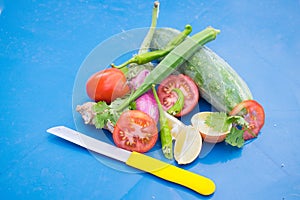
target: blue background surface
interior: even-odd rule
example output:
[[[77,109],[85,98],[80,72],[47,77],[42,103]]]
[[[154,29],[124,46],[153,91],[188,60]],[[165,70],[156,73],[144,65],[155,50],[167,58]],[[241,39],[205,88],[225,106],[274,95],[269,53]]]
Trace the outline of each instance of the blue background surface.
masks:
[[[0,0],[0,153],[0,196],[4,199],[170,199],[300,199],[300,155],[299,151],[300,133],[300,70],[299,66],[300,56],[300,1],[233,1],[161,1],[158,25],[182,29],[187,22],[192,25],[195,33],[210,25],[220,29],[221,33],[216,40],[207,45],[227,61],[247,82],[256,100],[264,106],[266,114],[266,122],[258,139],[248,144],[241,150],[230,148],[222,143],[215,146],[211,152],[183,168],[206,176],[214,180],[217,186],[215,195],[204,197],[185,188],[164,181],[145,173],[136,174],[119,171],[103,164],[86,150],[46,133],[47,128],[57,125],[64,125],[75,128],[72,112],[72,92],[76,74],[85,58],[97,45],[111,36],[127,30],[146,27],[150,24],[152,1],[42,1],[6,1]]]

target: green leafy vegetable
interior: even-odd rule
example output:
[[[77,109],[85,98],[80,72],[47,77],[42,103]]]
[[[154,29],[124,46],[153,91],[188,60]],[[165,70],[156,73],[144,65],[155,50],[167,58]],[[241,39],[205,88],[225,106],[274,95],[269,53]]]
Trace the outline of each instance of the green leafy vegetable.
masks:
[[[123,111],[127,110],[133,106],[134,106],[134,103],[132,103],[127,107],[123,110],[119,111],[117,108],[128,98],[129,98],[129,95],[128,95],[123,98],[118,98],[115,100],[109,105],[107,105],[107,103],[103,101],[101,101],[94,105],[92,109],[96,114],[93,120],[94,120],[95,127],[99,129],[104,128],[108,121],[115,125],[120,116]]]
[[[240,130],[235,127],[233,127],[230,132],[226,137],[225,142],[233,146],[235,146],[239,148],[241,148],[244,144],[245,141],[243,137],[244,130]]]
[[[249,123],[241,116],[229,116],[224,112],[213,112],[206,118],[205,123],[206,125],[212,128],[216,131],[220,132],[224,132],[228,130],[231,124],[232,125],[233,125],[230,130],[226,137],[225,142],[233,146],[235,146],[239,148],[243,146],[245,141],[244,140],[243,135],[245,130],[251,131],[249,129]]]
[[[93,111],[97,113],[101,113],[107,110],[108,108],[109,110],[109,106],[105,103],[107,102],[101,101],[98,102],[98,103],[93,106]]]
[[[96,114],[93,120],[94,123],[96,128],[100,129],[104,127],[105,127],[106,123],[107,125],[108,120],[113,120],[113,116],[110,114],[109,110],[109,106],[103,101],[101,101],[99,102],[93,106],[93,110]]]
[[[205,124],[210,127],[214,129],[215,131],[222,132],[226,132],[229,128],[231,124],[231,123],[228,119],[228,117],[226,113],[224,112],[213,112],[209,115],[208,115],[205,121]]]
[[[95,118],[94,119],[94,123],[96,128],[100,129],[104,127],[105,127],[106,123],[107,125],[107,120],[111,119],[110,118],[109,113],[107,112],[105,112],[101,114],[96,114]]]

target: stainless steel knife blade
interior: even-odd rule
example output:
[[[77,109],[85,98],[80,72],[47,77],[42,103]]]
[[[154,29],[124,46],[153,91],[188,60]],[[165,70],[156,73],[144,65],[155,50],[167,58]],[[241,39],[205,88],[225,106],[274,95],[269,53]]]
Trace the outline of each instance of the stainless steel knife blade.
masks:
[[[53,127],[48,129],[47,132],[62,138],[78,145],[90,150],[101,154],[120,161],[125,162],[127,161],[131,153],[131,152],[111,145],[93,138],[85,135],[77,131],[71,129],[64,126],[56,126],[58,127]]]
[[[62,126],[58,126],[48,129],[47,132],[48,132],[83,147],[90,150],[101,154],[106,156],[123,162],[127,164],[127,165],[146,172],[171,182],[184,186],[193,190],[203,195],[209,195],[215,192],[215,185],[213,181],[205,177],[180,168],[151,157],[137,152],[131,152],[100,141],[81,133],[66,127]]]

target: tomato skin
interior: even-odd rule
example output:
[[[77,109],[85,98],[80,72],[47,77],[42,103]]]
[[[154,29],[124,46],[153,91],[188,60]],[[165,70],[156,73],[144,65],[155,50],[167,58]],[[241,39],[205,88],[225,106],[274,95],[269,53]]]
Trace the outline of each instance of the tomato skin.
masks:
[[[86,84],[86,91],[89,97],[95,101],[97,102],[100,101],[104,101],[108,103],[110,103],[114,100],[119,97],[121,97],[128,93],[130,90],[125,76],[121,70],[114,68],[109,68],[104,70],[97,72],[91,76],[88,80]]]
[[[233,110],[228,114],[231,115],[236,115],[241,114],[242,110],[245,109],[246,111],[247,112],[242,114],[245,120],[249,123],[250,127],[250,131],[256,135],[256,137],[263,126],[265,121],[265,113],[263,108],[259,103],[254,100],[245,100],[233,108]],[[246,141],[255,137],[250,133],[247,131],[245,131],[243,137]]]
[[[173,106],[177,99],[177,96],[175,92],[171,91],[174,88],[178,88],[183,92],[184,96],[184,106],[182,110],[177,114],[175,116],[179,117],[187,114],[192,111],[197,104],[198,104],[199,96],[199,92],[197,86],[193,80],[188,76],[181,74],[177,75],[171,75],[161,82],[161,84],[159,85],[157,93],[164,110],[168,110],[169,108]]]
[[[118,120],[114,129],[113,136],[114,143],[119,147],[130,151],[134,151],[142,153],[149,151],[155,144],[158,138],[158,131],[155,120],[147,114],[141,111],[137,110],[130,110],[123,112]]]

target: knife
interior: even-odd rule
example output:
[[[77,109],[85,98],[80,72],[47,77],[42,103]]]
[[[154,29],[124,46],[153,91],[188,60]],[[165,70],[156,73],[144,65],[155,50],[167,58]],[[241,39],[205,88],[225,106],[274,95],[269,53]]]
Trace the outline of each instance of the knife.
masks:
[[[215,186],[214,182],[210,179],[175,166],[151,157],[137,152],[133,152],[125,150],[95,139],[79,132],[71,129],[64,126],[57,126],[48,129],[47,132],[57,136],[78,145],[97,153],[101,154],[125,163],[129,166],[133,167],[140,170],[144,171],[168,181],[184,186],[200,194],[205,195],[211,195],[215,190]]]

